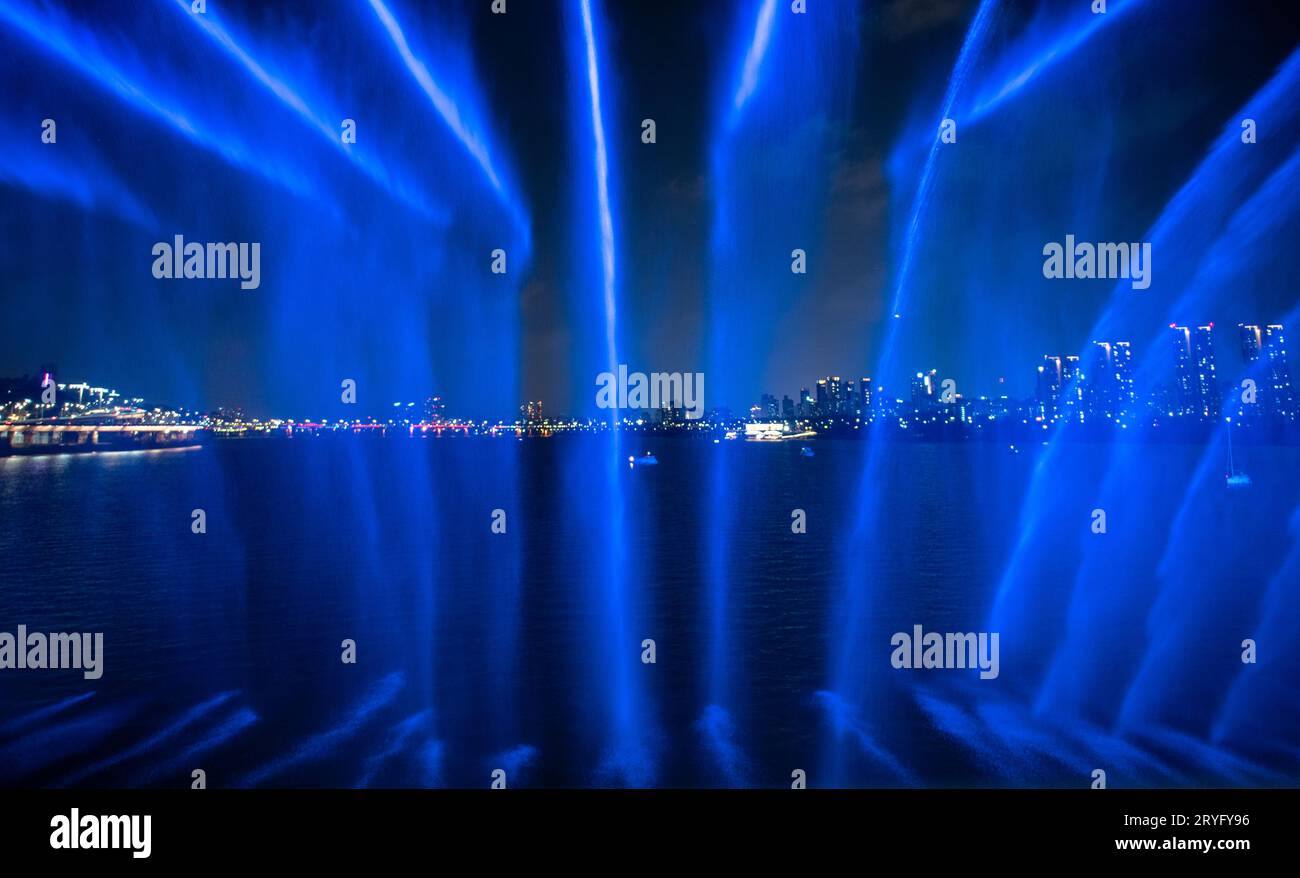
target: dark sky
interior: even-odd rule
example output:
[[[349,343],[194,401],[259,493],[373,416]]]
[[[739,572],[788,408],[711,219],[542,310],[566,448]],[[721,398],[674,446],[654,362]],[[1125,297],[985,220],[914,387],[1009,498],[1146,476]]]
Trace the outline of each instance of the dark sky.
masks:
[[[209,2],[211,20],[239,46],[234,53],[171,4],[12,2],[0,17],[5,104],[0,118],[4,293],[0,295],[0,375],[22,375],[54,362],[62,380],[87,380],[160,401],[295,416],[340,416],[339,380],[357,378],[368,412],[440,391],[456,413],[509,417],[524,398],[545,398],[548,410],[589,414],[598,353],[588,341],[599,318],[588,251],[597,231],[580,206],[590,187],[592,153],[582,146],[582,82],[573,76],[574,10],[557,0],[509,0],[506,16],[491,16],[488,0],[428,4],[385,0],[408,43],[499,176],[495,186],[407,65],[369,2]],[[1141,241],[1229,123],[1298,45],[1300,26],[1270,3],[1215,4],[1205,0],[1136,0],[1093,33],[1079,3],[1004,2],[955,101],[961,152],[941,153],[905,293],[910,306],[890,360],[883,363],[893,292],[918,183],[958,53],[979,4],[960,0],[810,1],[812,22],[798,21],[783,0],[753,110],[763,124],[723,140],[721,114],[762,1],[605,3],[601,63],[620,270],[620,359],[636,370],[705,370],[720,333],[754,341],[741,379],[706,403],[746,408],[761,390],[793,395],[823,374],[872,375],[895,391],[906,371],[936,367],[975,392],[1030,393],[1032,369],[1044,353],[1070,353],[1085,345],[1115,286],[1101,281],[1054,287],[1039,274],[1041,245],[1071,232],[1094,240]],[[193,241],[261,241],[263,286],[249,292],[226,280],[156,281],[150,274],[152,244],[181,233]],[[718,257],[718,216],[733,215],[749,241],[798,240],[812,256],[807,278],[764,283],[771,266],[789,267],[785,245]],[[1206,306],[1187,321],[1280,320],[1295,303],[1294,291],[1276,289],[1244,311]],[[788,200],[749,182],[775,162],[811,187]],[[816,154],[801,153],[786,133],[800,130],[805,105],[819,122]],[[975,118],[978,99],[1032,69],[1023,87]],[[329,139],[343,117],[358,120],[358,144],[349,152]],[[487,273],[489,251],[501,245],[512,259],[505,279]],[[40,144],[41,119],[57,119],[58,144]],[[640,119],[656,119],[658,143],[640,143]],[[728,271],[754,291],[720,290]],[[723,185],[717,158],[743,169]]]

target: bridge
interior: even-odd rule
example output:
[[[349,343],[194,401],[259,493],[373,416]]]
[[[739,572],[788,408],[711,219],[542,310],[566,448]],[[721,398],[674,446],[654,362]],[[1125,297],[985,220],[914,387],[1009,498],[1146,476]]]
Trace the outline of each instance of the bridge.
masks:
[[[198,444],[205,428],[195,425],[163,425],[139,423],[82,423],[47,421],[27,422],[0,422],[0,453],[26,453],[125,450]]]

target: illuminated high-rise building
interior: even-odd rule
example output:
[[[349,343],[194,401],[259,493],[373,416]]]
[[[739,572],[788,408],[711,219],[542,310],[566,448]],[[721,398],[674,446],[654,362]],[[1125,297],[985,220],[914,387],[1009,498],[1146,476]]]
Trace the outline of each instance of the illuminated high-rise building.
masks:
[[[1257,406],[1243,406],[1239,409],[1244,413],[1266,413],[1275,417],[1291,418],[1295,412],[1295,402],[1292,393],[1284,333],[1282,325],[1273,324],[1262,328],[1256,325],[1238,324],[1242,357],[1244,362],[1253,368],[1249,370],[1249,375],[1258,385]]]
[[[845,398],[843,385],[840,376],[832,376],[828,378],[828,393],[831,409],[831,413],[835,416],[840,416],[844,414],[844,408]]]
[[[1197,386],[1192,365],[1192,356],[1191,333],[1188,327],[1169,324],[1173,334],[1174,368],[1174,383],[1171,404],[1171,412],[1175,414],[1194,414],[1197,408]]]
[[[799,406],[799,416],[805,418],[810,418],[814,416],[815,412],[813,396],[807,387],[800,389]]]
[[[1267,366],[1267,380],[1270,399],[1269,406],[1272,414],[1289,419],[1295,416],[1296,408],[1291,385],[1289,367],[1283,326],[1276,324],[1265,326],[1263,336],[1263,352]]]
[[[1262,335],[1260,327],[1255,325],[1238,324],[1241,349],[1243,361],[1248,364],[1253,363],[1258,360],[1262,345]]]
[[[1242,360],[1247,366],[1247,377],[1258,383],[1254,402],[1248,403],[1243,398],[1235,407],[1235,415],[1240,418],[1256,418],[1262,416],[1269,408],[1271,401],[1267,387],[1268,381],[1260,372],[1260,358],[1263,336],[1260,326],[1240,323],[1237,326]]]
[[[917,372],[911,382],[911,396],[913,405],[918,409],[928,408],[935,400],[937,377],[937,370],[931,370],[927,372]]]
[[[1198,326],[1192,336],[1191,353],[1195,379],[1195,409],[1193,413],[1204,418],[1217,419],[1220,413],[1221,400],[1220,400],[1213,342],[1213,323],[1202,326]]]
[[[1061,372],[1060,405],[1063,412],[1072,420],[1082,420],[1084,414],[1083,399],[1084,391],[1079,361],[1079,357],[1075,355],[1067,355],[1061,359]]]
[[[1079,357],[1075,355],[1068,355],[1060,359],[1061,365],[1061,378],[1063,387],[1077,380],[1079,376]]]
[[[1131,347],[1128,342],[1120,341],[1113,342],[1093,341],[1093,352],[1088,369],[1086,399],[1088,412],[1094,417],[1123,421],[1130,419],[1136,411],[1136,398],[1133,384]]]
[[[858,400],[857,407],[862,418],[871,418],[872,392],[872,378],[863,377],[858,384]]]
[[[1049,355],[1043,357],[1043,363],[1038,369],[1036,395],[1044,418],[1053,418],[1058,411],[1062,382],[1062,366],[1060,357]]]
[[[1112,376],[1112,359],[1113,347],[1110,342],[1094,341],[1090,350],[1090,357],[1087,369],[1087,385],[1085,398],[1088,415],[1094,418],[1113,418],[1115,408],[1113,399],[1114,383]]]
[[[829,391],[829,378],[818,379],[816,386],[816,403],[815,401],[816,415],[819,417],[826,417],[830,415],[832,411],[832,402]]]
[[[1111,416],[1118,420],[1126,421],[1136,413],[1136,397],[1132,369],[1132,354],[1130,342],[1118,341],[1110,346],[1110,374],[1115,400]]]

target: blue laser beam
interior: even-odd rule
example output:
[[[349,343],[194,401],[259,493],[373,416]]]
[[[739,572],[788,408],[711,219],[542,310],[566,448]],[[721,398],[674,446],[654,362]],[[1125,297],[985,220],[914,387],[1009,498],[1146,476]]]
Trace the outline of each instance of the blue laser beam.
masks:
[[[300,197],[320,199],[315,186],[287,162],[267,162],[254,153],[251,147],[237,137],[222,134],[203,125],[191,108],[186,108],[178,97],[165,95],[157,83],[149,84],[152,77],[139,63],[119,54],[115,59],[102,40],[85,28],[53,13],[43,17],[28,8],[6,3],[0,5],[0,19],[26,36],[29,40],[140,112],[155,119],[197,146],[216,154],[233,166],[254,172]]]
[[[406,32],[383,0],[368,0],[371,9],[396,50],[401,61],[435,110],[437,114],[479,167],[490,186],[510,214],[512,220],[525,239],[529,238],[529,225],[493,159],[480,125],[476,124],[470,113],[457,103],[431,72],[427,63],[416,54],[407,37]]]
[[[420,215],[445,222],[449,215],[445,207],[435,207],[409,186],[397,183],[388,172],[368,158],[360,151],[343,142],[338,129],[310,107],[302,96],[281,77],[274,75],[252,56],[226,27],[218,22],[215,10],[199,15],[191,13],[189,0],[172,0],[185,19],[197,27],[224,52],[240,64],[254,79],[360,169],[366,176]]]

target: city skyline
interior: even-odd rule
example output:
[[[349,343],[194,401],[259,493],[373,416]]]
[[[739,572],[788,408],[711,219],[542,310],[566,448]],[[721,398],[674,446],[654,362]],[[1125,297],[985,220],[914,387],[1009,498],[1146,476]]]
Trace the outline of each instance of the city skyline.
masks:
[[[840,375],[828,375],[800,388],[797,399],[764,392],[757,403],[744,410],[709,404],[705,424],[728,420],[841,421],[899,415],[909,403],[914,417],[951,407],[959,422],[1022,416],[1040,421],[1101,419],[1129,423],[1142,413],[1214,420],[1221,415],[1226,389],[1218,374],[1214,323],[1192,326],[1169,325],[1173,342],[1167,380],[1141,391],[1134,386],[1134,356],[1130,341],[1092,341],[1084,363],[1078,355],[1044,355],[1029,395],[966,393],[955,376],[941,375],[938,369],[916,371],[902,396],[876,384],[871,377],[842,379]],[[1283,324],[1237,324],[1236,331],[1243,379],[1254,383],[1255,402],[1229,409],[1236,414],[1292,421],[1297,414]],[[114,389],[81,383],[59,383],[51,367],[44,367],[40,378],[0,379],[0,420],[51,416],[51,410],[37,402],[38,394],[20,398],[24,382],[29,392],[52,382],[59,394],[76,393],[78,406],[87,411],[108,409],[118,399],[137,410],[146,403],[142,397],[125,398]],[[518,408],[518,419],[447,417],[448,403],[438,394],[419,401],[396,401],[379,411],[353,417],[352,422],[373,421],[387,414],[389,423],[439,423],[443,421],[528,424],[546,421],[544,400],[524,400]],[[618,409],[620,420],[637,420],[637,411],[666,425],[684,420],[672,413],[680,402],[667,399],[658,409],[627,407]],[[165,408],[170,412],[187,412],[195,418],[232,412],[255,421],[295,422],[303,418],[290,415],[246,416],[240,406],[225,406],[210,410]],[[551,421],[594,422],[601,419],[561,412],[552,414]]]

